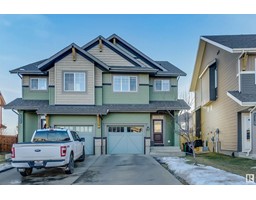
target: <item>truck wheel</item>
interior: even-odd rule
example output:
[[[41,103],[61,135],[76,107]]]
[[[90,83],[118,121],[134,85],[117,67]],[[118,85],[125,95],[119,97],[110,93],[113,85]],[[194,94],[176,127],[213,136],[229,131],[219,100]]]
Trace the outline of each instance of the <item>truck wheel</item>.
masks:
[[[83,147],[83,154],[79,157],[78,161],[83,162],[85,159],[85,151]]]
[[[33,170],[32,168],[24,168],[26,169],[22,172],[19,173],[23,176],[23,177],[31,175]]]
[[[66,174],[72,174],[74,171],[74,161],[73,154],[71,154],[70,157],[69,162],[65,171]]]

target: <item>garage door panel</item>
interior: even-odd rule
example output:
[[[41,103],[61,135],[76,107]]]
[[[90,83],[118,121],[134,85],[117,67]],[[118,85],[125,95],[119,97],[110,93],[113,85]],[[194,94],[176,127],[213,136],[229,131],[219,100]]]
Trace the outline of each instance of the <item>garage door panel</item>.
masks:
[[[108,131],[114,131],[108,133],[108,153],[111,154],[143,154],[144,152],[144,138],[143,127],[139,127],[131,126],[124,127],[112,126],[113,127],[108,127]]]

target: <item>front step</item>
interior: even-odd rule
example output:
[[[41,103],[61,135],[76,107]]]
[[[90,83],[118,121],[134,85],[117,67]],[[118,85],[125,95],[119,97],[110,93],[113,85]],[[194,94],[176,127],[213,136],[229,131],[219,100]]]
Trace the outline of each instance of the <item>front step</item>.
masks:
[[[186,155],[185,152],[182,152],[179,147],[173,146],[154,146],[150,147],[150,155],[157,157],[157,156],[161,157],[165,156],[166,157],[182,157]]]

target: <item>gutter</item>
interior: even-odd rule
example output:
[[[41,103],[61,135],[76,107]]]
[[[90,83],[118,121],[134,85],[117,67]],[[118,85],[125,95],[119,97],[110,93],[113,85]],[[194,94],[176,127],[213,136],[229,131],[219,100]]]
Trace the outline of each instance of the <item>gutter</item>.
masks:
[[[256,106],[254,106],[254,107],[250,112],[250,123],[251,121],[250,128],[250,135],[251,143],[250,148],[247,153],[246,156],[250,156],[249,155],[252,150],[252,144],[253,146],[252,142],[253,138],[252,137],[252,114],[253,112],[256,108]]]

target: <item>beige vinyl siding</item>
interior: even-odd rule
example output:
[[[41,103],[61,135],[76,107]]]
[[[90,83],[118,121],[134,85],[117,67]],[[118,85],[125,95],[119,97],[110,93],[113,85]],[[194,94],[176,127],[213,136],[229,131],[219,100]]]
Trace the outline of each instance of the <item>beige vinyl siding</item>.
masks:
[[[23,75],[22,78],[22,86],[29,86],[30,84],[30,80],[29,76],[27,76]]]
[[[29,75],[23,75],[22,78],[22,86],[30,86],[30,79],[33,78],[46,78],[47,80],[47,84],[49,81],[49,80],[47,76],[43,76]]]
[[[210,95],[209,80],[210,76],[209,69],[209,67],[205,72],[201,78],[201,80],[200,80],[202,83],[201,87],[202,91],[202,100],[201,98],[202,103],[200,104],[204,105],[207,104],[210,100]]]
[[[111,66],[134,66],[134,65],[121,56],[116,53],[112,50],[104,45],[103,44],[103,48],[102,52],[100,52],[99,47],[100,46],[96,45],[88,51],[91,54],[108,65]]]
[[[102,70],[98,69],[100,68],[95,67],[95,86],[102,86]]]
[[[49,83],[48,84],[52,86],[56,85],[55,84],[55,67],[52,67],[49,71]]]
[[[217,100],[206,106],[201,107],[201,124],[203,139],[208,139],[208,141],[211,145],[211,138],[215,130],[219,127],[220,133],[221,150],[237,151],[237,112],[241,111],[243,108],[234,101],[229,97],[227,95],[227,91],[238,90],[238,85],[237,70],[237,64],[238,54],[232,54],[207,43],[199,75],[201,74],[205,68],[212,60],[217,59],[218,75],[218,96]],[[195,105],[198,107],[201,102],[201,96],[202,96],[200,79],[198,79],[197,87],[195,92],[196,96],[195,101],[196,101]],[[217,54],[217,53],[218,51],[221,51]]]
[[[73,62],[72,55],[70,54],[55,64],[55,104],[79,105],[94,105],[95,103],[94,87],[95,87],[94,77],[95,69],[94,64],[84,58],[78,54],[77,55],[77,60]],[[64,83],[63,76],[64,72],[85,72],[86,74],[86,92],[64,92]]]

